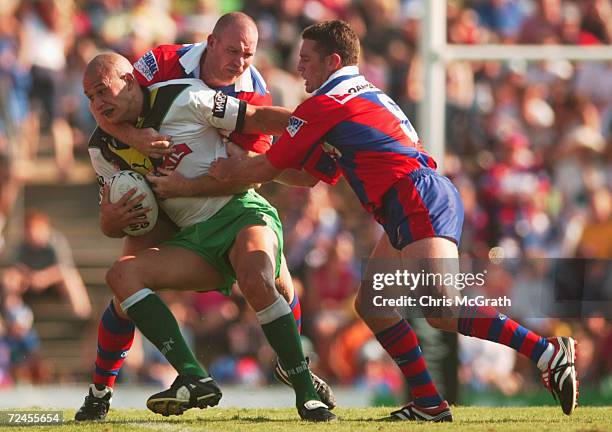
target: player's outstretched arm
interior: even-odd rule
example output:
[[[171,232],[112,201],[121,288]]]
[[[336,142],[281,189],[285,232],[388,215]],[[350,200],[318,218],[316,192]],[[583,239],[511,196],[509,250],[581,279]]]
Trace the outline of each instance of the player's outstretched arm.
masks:
[[[155,158],[159,158],[172,153],[172,142],[170,137],[159,134],[159,132],[152,128],[148,128],[140,129],[126,122],[114,124],[110,122],[102,115],[95,110],[90,106],[90,110],[99,127],[107,133],[124,143],[134,148],[146,156]]]
[[[220,158],[213,162],[209,170],[209,175],[224,183],[230,181],[243,182],[264,183],[272,180],[281,174],[282,170],[275,168],[268,160],[265,154],[253,157],[241,159],[233,158]]]
[[[245,116],[241,131],[243,133],[252,134],[256,133],[278,135],[282,134],[288,123],[292,111],[286,108],[278,106],[257,106],[248,104],[246,108]]]
[[[258,188],[260,184],[236,181],[222,182],[208,175],[203,175],[192,178],[188,178],[173,170],[160,168],[156,171],[162,175],[154,175],[150,174],[146,176],[154,191],[157,197],[162,198],[189,197],[216,196],[223,196],[237,194],[253,188]]]
[[[304,171],[290,168],[282,171],[274,180],[279,183],[289,186],[308,187],[312,187],[316,185],[320,180]]]

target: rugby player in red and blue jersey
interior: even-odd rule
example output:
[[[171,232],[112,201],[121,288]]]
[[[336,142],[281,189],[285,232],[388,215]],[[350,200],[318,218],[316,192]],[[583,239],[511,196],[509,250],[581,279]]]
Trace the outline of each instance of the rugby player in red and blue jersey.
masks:
[[[343,174],[363,206],[384,227],[385,233],[371,254],[371,258],[399,258],[404,268],[414,269],[415,263],[424,266],[414,270],[438,274],[458,271],[458,249],[463,221],[463,208],[458,192],[449,180],[436,172],[436,163],[421,147],[418,136],[403,112],[394,101],[360,75],[358,69],[359,39],[345,22],[334,20],[313,25],[304,30],[298,69],[305,81],[306,91],[314,95],[299,106],[288,119],[288,125],[282,134],[277,143],[264,155],[248,159],[218,159],[208,173],[220,180],[259,182],[269,181],[288,168],[303,169],[332,185]],[[531,359],[541,371],[544,383],[560,403],[565,414],[571,414],[576,405],[577,383],[575,367],[575,340],[567,337],[544,338],[528,330],[491,306],[462,306],[451,315],[442,307],[435,316],[427,316],[428,323],[436,328],[492,341],[509,346]],[[439,393],[429,374],[414,331],[394,308],[373,307],[373,290],[361,286],[355,304],[358,313],[400,368],[409,385],[413,401],[390,415],[391,420],[453,421],[449,406]],[[420,286],[433,298],[445,295],[445,286]]]

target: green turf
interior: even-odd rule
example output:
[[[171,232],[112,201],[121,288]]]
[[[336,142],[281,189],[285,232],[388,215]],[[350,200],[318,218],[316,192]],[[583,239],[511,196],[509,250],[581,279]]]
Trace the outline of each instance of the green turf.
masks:
[[[76,423],[72,420],[75,410],[64,411],[64,424],[56,426],[6,427],[0,424],[0,430],[7,430],[13,432],[46,430],[55,432],[98,431],[224,431],[231,432],[238,431],[259,432],[288,431],[294,432],[299,430],[332,432],[341,431],[482,431],[526,431],[530,432],[549,431],[565,432],[574,431],[612,431],[612,407],[581,407],[570,417],[563,415],[560,408],[542,407],[516,408],[470,407],[453,407],[453,413],[455,419],[454,423],[439,424],[403,422],[381,422],[375,420],[389,413],[387,408],[339,408],[334,411],[340,419],[336,422],[331,424],[311,424],[297,420],[297,413],[291,409],[252,409],[218,408],[203,410],[190,410],[183,415],[165,418],[151,413],[145,410],[111,410],[105,422],[89,423]]]

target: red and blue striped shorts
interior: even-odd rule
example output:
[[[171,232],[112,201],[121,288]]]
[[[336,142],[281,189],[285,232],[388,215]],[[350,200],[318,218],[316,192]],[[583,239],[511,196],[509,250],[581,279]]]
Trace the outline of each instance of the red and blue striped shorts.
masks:
[[[411,243],[424,238],[435,237],[444,237],[453,241],[458,245],[460,240],[464,216],[463,206],[458,192],[450,180],[429,168],[421,168],[408,174],[396,182],[385,194],[383,198],[383,207],[379,210],[377,219],[383,226],[393,247],[399,250]]]

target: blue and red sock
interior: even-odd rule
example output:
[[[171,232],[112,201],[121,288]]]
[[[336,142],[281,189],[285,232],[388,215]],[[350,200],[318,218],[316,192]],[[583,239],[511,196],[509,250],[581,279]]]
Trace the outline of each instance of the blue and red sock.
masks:
[[[120,318],[114,308],[112,300],[103,314],[98,327],[98,338],[97,353],[95,363],[95,370],[93,376],[93,383],[113,387],[116,378],[130,348],[134,339],[134,335],[135,327],[131,320]]]
[[[530,358],[536,364],[550,343],[544,338],[518,324],[517,322],[505,316],[494,308],[487,306],[462,306],[460,312],[460,316],[458,320],[458,332],[464,335],[475,337],[499,343],[510,347],[522,354]]]
[[[299,300],[297,293],[294,293],[294,295],[293,299],[289,305],[298,329],[298,334],[301,334],[301,308]]]
[[[425,360],[418,342],[416,334],[406,320],[402,319],[399,322],[375,335],[377,339],[397,364],[401,370],[409,385],[411,394],[416,405],[420,407],[431,407],[438,406],[443,400],[436,387],[428,371]]]

